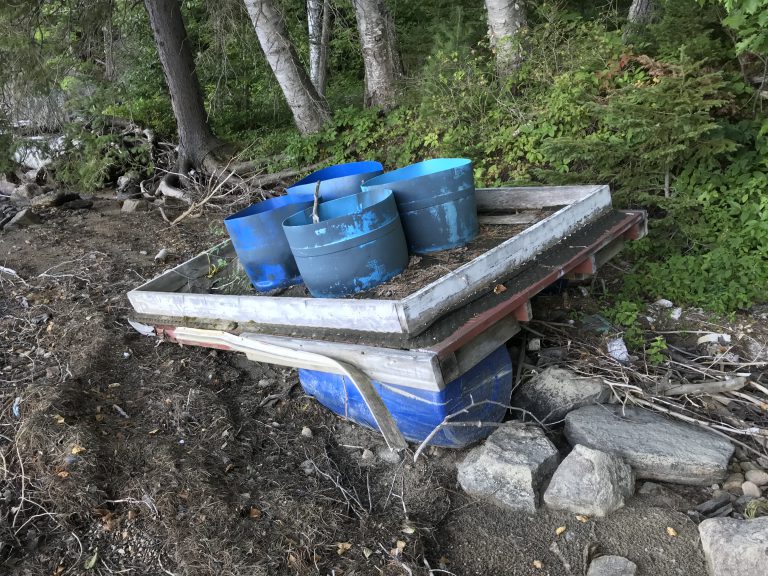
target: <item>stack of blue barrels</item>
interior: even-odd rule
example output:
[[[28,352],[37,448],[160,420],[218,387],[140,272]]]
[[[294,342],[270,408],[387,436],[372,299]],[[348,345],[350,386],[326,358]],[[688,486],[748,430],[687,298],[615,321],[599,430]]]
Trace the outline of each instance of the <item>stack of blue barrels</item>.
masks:
[[[379,162],[365,161],[331,166],[313,173],[288,188],[286,196],[260,202],[226,218],[225,223],[239,258],[255,289],[260,292],[267,292],[303,282],[313,296],[328,298],[341,297],[367,290],[388,281],[403,271],[408,263],[410,254],[424,254],[460,247],[471,241],[479,233],[471,161],[464,159],[433,159],[385,173]],[[314,196],[319,196],[319,205],[314,209]]]
[[[318,171],[288,187],[287,195],[260,202],[224,219],[238,257],[256,290],[265,293],[303,282],[314,297],[337,298],[365,291],[392,279],[406,268],[411,254],[425,254],[462,247],[474,239],[479,231],[471,160],[464,159],[432,159],[385,173],[380,163],[368,161],[331,166]],[[466,408],[466,413],[452,420],[501,421],[512,389],[512,364],[504,345],[461,376],[437,390],[412,389],[387,383],[373,382],[404,436],[411,441],[422,440],[449,415]],[[354,384],[345,376],[303,369],[298,371],[304,390],[331,410],[365,426],[376,428],[376,423]],[[487,436],[492,427],[448,427],[433,437],[430,443],[459,448]]]

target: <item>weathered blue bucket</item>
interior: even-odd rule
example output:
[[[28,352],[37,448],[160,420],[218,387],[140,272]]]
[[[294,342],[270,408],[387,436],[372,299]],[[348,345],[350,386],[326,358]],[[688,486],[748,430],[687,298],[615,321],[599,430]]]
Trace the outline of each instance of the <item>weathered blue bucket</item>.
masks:
[[[358,193],[320,204],[318,208],[319,223],[313,223],[311,207],[286,219],[282,225],[304,283],[314,297],[339,297],[366,290],[387,281],[401,272],[408,264],[408,253],[405,238],[392,192],[387,190]]]
[[[254,288],[258,291],[265,292],[299,283],[301,279],[299,272],[282,228],[282,222],[290,215],[313,205],[313,196],[294,195],[273,198],[258,203],[225,218],[224,222],[239,259]]]
[[[466,159],[434,159],[418,163],[377,176],[362,183],[362,189],[368,191],[390,189],[394,192],[410,252],[422,254],[460,247],[471,241],[479,231],[471,160]]]
[[[321,182],[319,193],[321,198],[326,201],[361,192],[360,184],[365,180],[372,178],[383,173],[383,167],[381,163],[373,161],[362,161],[329,166],[313,173],[300,180],[287,189],[288,194],[309,194],[314,195],[317,182]]]

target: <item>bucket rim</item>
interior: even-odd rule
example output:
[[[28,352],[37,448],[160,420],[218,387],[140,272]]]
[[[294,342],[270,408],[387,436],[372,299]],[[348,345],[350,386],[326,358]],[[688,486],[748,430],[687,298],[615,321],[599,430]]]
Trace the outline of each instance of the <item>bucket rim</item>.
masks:
[[[318,181],[324,181],[340,179],[352,176],[360,176],[360,175],[384,170],[382,163],[372,160],[359,161],[330,165],[313,172],[293,184],[287,188],[288,191],[307,184],[314,184]]]
[[[331,218],[323,219],[316,223],[311,221],[312,207],[299,211],[283,220],[282,225],[284,229],[313,231],[314,229],[342,222],[378,205],[383,204],[391,199],[394,204],[394,193],[390,189],[365,191],[322,202],[322,206],[326,210],[346,202],[352,202],[352,198],[359,198],[360,208],[355,212],[347,212]],[[395,203],[395,214],[397,214],[397,208]]]
[[[416,163],[381,174],[363,182],[361,186],[364,189],[370,189],[374,187],[382,187],[391,188],[397,193],[396,183],[407,180],[416,180],[422,178],[431,177],[442,172],[469,167],[471,170],[472,160],[465,158],[435,158]]]
[[[245,218],[261,215],[266,215],[271,212],[297,204],[308,202],[314,203],[314,197],[310,195],[286,195],[271,198],[257,202],[224,218],[225,224],[232,223],[237,223]],[[297,206],[297,212],[303,209]]]

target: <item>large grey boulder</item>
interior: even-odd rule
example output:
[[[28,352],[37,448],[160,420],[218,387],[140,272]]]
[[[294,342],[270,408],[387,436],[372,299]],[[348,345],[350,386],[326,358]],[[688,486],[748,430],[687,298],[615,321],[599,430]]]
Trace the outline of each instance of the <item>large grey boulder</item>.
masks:
[[[635,576],[637,569],[636,564],[625,558],[620,556],[607,555],[596,558],[592,561],[587,572],[587,576]]]
[[[10,196],[10,201],[16,205],[21,207],[31,205],[32,199],[45,193],[41,187],[34,183],[25,183],[14,189]]]
[[[8,222],[3,227],[4,230],[10,230],[27,227],[32,225],[39,224],[41,221],[39,217],[29,209],[24,209],[19,212]]]
[[[671,420],[659,414],[638,408],[615,405],[584,406],[567,414],[565,425],[565,436],[572,445],[580,444],[619,456],[633,468],[637,478],[692,485],[706,486],[721,482],[726,476],[728,463],[734,449],[727,440],[710,432],[688,424]]]
[[[569,370],[555,367],[550,367],[535,376],[522,385],[512,398],[512,405],[527,410],[543,422],[555,422],[563,419],[568,412],[580,407],[593,404],[601,404],[608,401],[611,395],[609,387],[605,386],[600,378],[581,376]]]
[[[470,494],[487,498],[496,503],[518,511],[535,512],[539,502],[539,491],[543,480],[551,474],[557,466],[559,456],[555,447],[546,436],[542,429],[510,422],[499,427],[482,445],[472,449],[458,467],[458,480],[463,489]]]
[[[713,518],[705,520],[698,526],[704,553],[711,576],[765,576],[768,572],[768,516],[751,520],[739,520],[731,518]]]
[[[566,510],[579,514],[602,517],[622,507],[634,492],[634,474],[630,466],[618,457],[577,444],[573,450],[558,467],[553,476],[543,498],[548,507],[559,510]]]

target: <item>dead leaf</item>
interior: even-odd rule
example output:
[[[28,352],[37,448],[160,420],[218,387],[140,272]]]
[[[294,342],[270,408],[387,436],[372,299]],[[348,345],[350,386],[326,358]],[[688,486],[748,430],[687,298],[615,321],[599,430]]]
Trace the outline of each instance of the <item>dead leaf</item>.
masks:
[[[589,521],[589,517],[585,515],[576,515],[575,517],[579,522],[584,523],[588,522]]]
[[[508,289],[502,284],[497,284],[494,288],[493,290],[494,294],[500,294],[506,291]]]
[[[98,558],[98,549],[96,549],[91,557],[87,559],[85,563],[84,562],[84,567],[86,570],[90,570],[94,568],[97,562]]]
[[[397,549],[401,551],[405,549],[406,545],[406,542],[401,540],[398,540],[396,544]]]
[[[149,435],[153,435],[157,434],[160,430],[159,427],[148,432]]]
[[[227,465],[224,471],[225,474],[227,474],[232,470],[233,470],[235,466],[233,465],[235,464],[231,463]]]
[[[262,516],[262,512],[257,508],[255,507],[251,507],[249,513],[249,517],[252,518],[259,518]]]
[[[567,529],[567,526],[561,526],[557,528],[556,528],[555,532],[558,537],[564,533]]]
[[[129,520],[133,520],[137,518],[138,516],[138,511],[136,510],[129,510],[128,513],[128,518]]]
[[[99,413],[95,415],[95,419],[97,422],[101,422],[105,420],[104,414]]]
[[[539,569],[543,569],[544,565],[542,561],[538,560],[534,560],[532,564],[533,564],[534,568]]]
[[[62,416],[57,414],[52,417],[57,424],[62,425],[65,423],[65,418]]]
[[[364,546],[362,550],[365,557],[365,558],[369,558],[373,553],[373,551],[369,548],[365,547]]]
[[[71,452],[72,455],[78,455],[86,451],[86,449],[85,448],[77,444],[72,447]]]
[[[63,479],[68,478],[70,474],[68,471],[64,470],[57,472],[57,476]]]
[[[671,527],[667,527],[666,530],[667,534],[671,537],[675,537],[678,536],[678,532],[673,528]]]
[[[46,331],[47,333],[51,333],[54,327],[54,323],[52,322],[50,322],[47,326]]]
[[[338,555],[342,555],[352,548],[352,544],[348,542],[337,542],[337,553]]]
[[[121,383],[117,382],[113,382],[115,383],[110,383],[108,386],[108,388],[116,388],[121,386]]]
[[[411,526],[407,525],[405,525],[402,529],[401,531],[406,534],[410,535],[415,533],[416,530]]]

